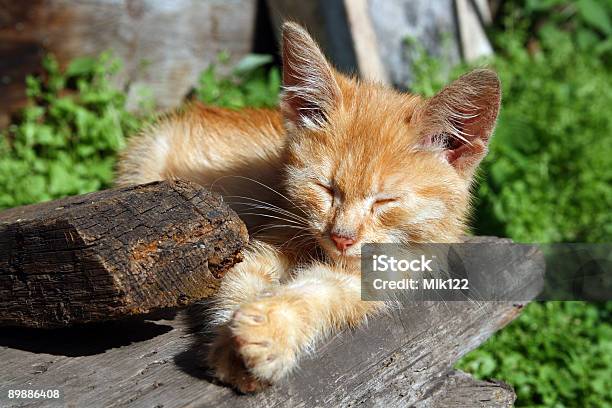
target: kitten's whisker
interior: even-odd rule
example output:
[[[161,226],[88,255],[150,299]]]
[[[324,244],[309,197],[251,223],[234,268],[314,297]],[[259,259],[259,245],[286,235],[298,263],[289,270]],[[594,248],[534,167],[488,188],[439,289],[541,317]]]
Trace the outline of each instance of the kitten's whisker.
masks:
[[[283,243],[282,246],[286,246],[293,241],[297,239],[298,239],[297,243],[299,249],[303,248],[299,248],[300,244],[302,247],[306,245],[305,244],[310,242],[314,240],[314,236],[308,232],[306,233],[299,234],[288,240]],[[302,239],[302,242],[298,241]],[[306,239],[305,241],[303,240]]]
[[[241,215],[251,215],[264,217],[276,219],[282,221],[289,222],[294,224],[294,228],[303,228],[303,226],[297,222],[293,220],[290,220],[268,214],[257,213],[251,212],[244,212],[246,213],[241,213]]]
[[[235,175],[227,175],[219,178],[220,179],[215,180],[215,182],[223,178],[232,177],[239,178],[254,182],[255,183],[265,188],[278,195],[293,205],[298,209],[304,213],[304,215],[308,215],[306,212],[293,201],[283,194],[269,186],[259,181],[245,176]]]
[[[251,200],[255,202],[269,206],[267,208],[271,209],[273,208],[280,212],[282,212],[289,216],[290,216],[305,223],[309,223],[307,219],[296,214],[283,208],[277,206],[271,203],[255,199],[251,197],[241,196],[233,195],[235,196],[224,196],[227,198],[238,198],[242,199]],[[239,203],[246,205],[248,203]]]
[[[235,204],[239,204],[251,207],[247,209],[243,209],[246,211],[258,210],[259,209],[263,210],[270,211],[270,213],[277,215],[279,218],[285,221],[304,226],[301,220],[292,219],[284,217],[281,216],[287,215],[281,212],[275,211],[272,209],[265,207],[248,203],[241,203],[235,202]],[[240,214],[248,214],[248,213],[238,210],[236,211]]]
[[[265,228],[260,228],[254,231],[253,233],[260,233],[267,230],[274,228],[292,228],[300,230],[303,230],[303,227],[302,227],[295,225],[279,224],[275,224],[277,225],[266,225]]]

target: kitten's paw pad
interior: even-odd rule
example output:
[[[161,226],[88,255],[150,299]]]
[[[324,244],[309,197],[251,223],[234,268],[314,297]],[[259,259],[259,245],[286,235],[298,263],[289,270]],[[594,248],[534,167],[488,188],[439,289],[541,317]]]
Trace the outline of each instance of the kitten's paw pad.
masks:
[[[296,320],[286,305],[282,305],[275,301],[264,300],[242,306],[235,314],[230,324],[236,347],[237,354],[241,356],[244,364],[249,370],[259,378],[263,378],[273,381],[280,379],[286,372],[290,371],[295,363],[295,348],[292,344],[295,340],[295,328]]]

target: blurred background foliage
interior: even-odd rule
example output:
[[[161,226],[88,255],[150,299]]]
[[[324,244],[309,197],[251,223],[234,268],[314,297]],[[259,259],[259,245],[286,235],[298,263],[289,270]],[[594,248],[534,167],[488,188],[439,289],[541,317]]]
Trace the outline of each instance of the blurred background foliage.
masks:
[[[610,242],[612,234],[612,102],[610,60],[612,53],[612,0],[520,0],[505,3],[489,34],[497,52],[493,59],[481,63],[495,67],[503,83],[503,105],[491,150],[482,167],[481,178],[476,190],[475,233],[510,237],[521,242]],[[127,138],[152,119],[154,104],[144,96],[139,115],[125,110],[126,94],[112,87],[110,80],[121,65],[108,54],[95,58],[76,59],[62,72],[51,55],[44,61],[45,75],[27,78],[27,91],[30,103],[8,128],[0,130],[0,209],[111,187],[115,161]],[[593,304],[582,302],[531,303],[520,318],[463,359],[457,366],[482,378],[498,378],[514,385],[518,396],[517,406],[578,407],[612,406],[612,304]],[[250,55],[235,67],[230,75],[220,76],[216,65],[204,71],[189,98],[225,107],[276,106],[281,77],[270,56]],[[449,72],[446,62],[428,56],[414,44],[415,50],[422,53],[413,69],[416,79],[410,90],[430,96],[469,67],[460,65]],[[227,55],[220,54],[219,64],[227,64]]]
[[[523,242],[611,242],[612,232],[612,105],[612,79],[610,61],[612,53],[612,1],[522,0],[506,3],[500,20],[490,33],[496,50],[496,57],[489,63],[499,72],[503,87],[503,106],[490,152],[482,166],[482,177],[477,190],[478,206],[474,217],[475,233],[507,236]],[[581,302],[530,303],[520,318],[463,359],[457,366],[484,378],[499,378],[513,385],[517,393],[517,406],[576,407],[612,407],[612,303],[596,304]],[[423,71],[422,83],[428,82]],[[435,89],[437,84],[428,84]]]

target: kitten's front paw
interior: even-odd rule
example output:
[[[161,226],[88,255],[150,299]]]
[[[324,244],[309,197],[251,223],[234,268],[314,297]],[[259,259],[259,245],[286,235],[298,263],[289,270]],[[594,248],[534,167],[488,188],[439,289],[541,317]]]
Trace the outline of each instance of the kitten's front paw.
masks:
[[[256,377],[272,382],[278,381],[293,368],[296,362],[299,340],[299,317],[293,313],[291,306],[282,301],[272,297],[244,305],[235,313],[230,323],[230,328],[234,336],[237,347],[237,351],[246,366]]]
[[[209,362],[219,379],[234,386],[243,392],[252,392],[259,391],[267,385],[280,379],[294,367],[297,360],[297,346],[300,342],[300,332],[298,328],[298,318],[292,311],[290,305],[271,297],[244,305],[236,311],[228,326],[224,328],[214,343],[209,355]]]
[[[257,379],[248,370],[244,364],[242,358],[237,352],[238,347],[230,330],[226,325],[221,329],[210,348],[208,352],[207,361],[208,365],[214,372],[216,377],[224,383],[232,386],[242,393],[250,393],[260,391],[266,387],[268,383]]]

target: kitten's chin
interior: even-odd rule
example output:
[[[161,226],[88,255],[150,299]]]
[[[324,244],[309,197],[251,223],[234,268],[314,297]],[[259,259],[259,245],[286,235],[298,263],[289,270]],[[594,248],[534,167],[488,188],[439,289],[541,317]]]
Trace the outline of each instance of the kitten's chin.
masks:
[[[330,260],[336,263],[340,264],[349,265],[360,264],[361,256],[361,252],[359,247],[352,248],[349,251],[343,252],[339,250],[332,244],[325,242],[321,242],[320,245],[323,249]]]

